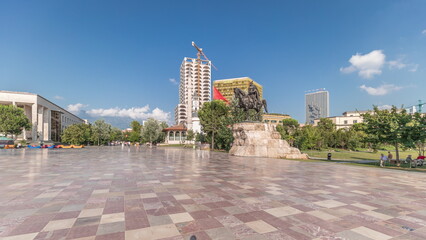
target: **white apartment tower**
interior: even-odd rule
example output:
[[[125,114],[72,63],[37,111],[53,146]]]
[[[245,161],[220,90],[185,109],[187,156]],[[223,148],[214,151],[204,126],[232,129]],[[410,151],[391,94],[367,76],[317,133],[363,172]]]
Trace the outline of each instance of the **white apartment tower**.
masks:
[[[325,89],[321,89],[319,90],[315,90],[315,92],[313,92],[305,94],[306,117],[306,123],[309,124],[314,124],[314,120],[320,118],[324,118],[329,117],[329,92],[324,90]]]
[[[197,114],[200,107],[206,102],[211,101],[211,63],[210,61],[197,58],[191,58],[185,57],[181,65],[180,70],[179,102],[175,110],[175,118],[176,124],[185,124],[188,129],[194,129],[196,122],[199,122]]]

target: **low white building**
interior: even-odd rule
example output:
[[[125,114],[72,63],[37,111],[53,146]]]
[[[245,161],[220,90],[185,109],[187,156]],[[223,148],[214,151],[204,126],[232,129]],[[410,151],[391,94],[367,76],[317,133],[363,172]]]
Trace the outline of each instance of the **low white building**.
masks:
[[[347,128],[347,129],[351,127],[353,125],[357,123],[361,123],[363,122],[363,118],[361,115],[368,112],[369,111],[349,111],[344,113],[340,116],[326,117],[329,119],[336,125],[336,129]],[[317,126],[320,119],[315,119],[314,122],[314,126]]]
[[[13,105],[22,108],[25,114],[29,119],[32,125],[32,129],[27,129],[23,131],[22,135],[18,136],[18,139],[22,139],[30,141],[60,141],[60,137],[64,129],[69,125],[81,123],[86,123],[86,121],[78,117],[43,97],[39,95],[31,93],[20,92],[0,91],[0,104],[5,105]]]

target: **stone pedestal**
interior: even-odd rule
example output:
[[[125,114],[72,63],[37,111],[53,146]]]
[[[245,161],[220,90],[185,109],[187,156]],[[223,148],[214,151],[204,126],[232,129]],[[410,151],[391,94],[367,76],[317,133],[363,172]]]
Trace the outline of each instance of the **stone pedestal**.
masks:
[[[232,125],[232,129],[234,138],[234,141],[229,153],[236,156],[264,157],[275,158],[300,159],[308,159],[307,155],[301,153],[299,149],[292,147],[290,147],[287,141],[281,139],[279,132],[277,132],[274,125],[258,122],[243,122]]]

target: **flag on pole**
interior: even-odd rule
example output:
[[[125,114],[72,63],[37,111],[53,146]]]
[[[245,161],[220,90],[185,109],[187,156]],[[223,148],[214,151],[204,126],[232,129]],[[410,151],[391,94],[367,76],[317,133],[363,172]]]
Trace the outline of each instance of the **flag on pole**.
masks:
[[[216,87],[213,87],[213,100],[222,100],[226,102],[228,105],[229,103],[229,102],[219,91]]]

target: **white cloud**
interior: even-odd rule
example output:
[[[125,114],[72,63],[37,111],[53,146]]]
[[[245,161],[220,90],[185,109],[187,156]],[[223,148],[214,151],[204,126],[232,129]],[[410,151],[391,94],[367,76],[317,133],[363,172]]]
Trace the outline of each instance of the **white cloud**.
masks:
[[[64,100],[64,97],[56,95],[55,97],[54,95],[54,99],[60,100]]]
[[[393,107],[390,105],[385,105],[387,104],[379,106],[378,105],[378,109],[383,110],[390,109]]]
[[[172,84],[176,85],[179,83],[175,80],[177,79],[171,78],[169,78],[169,80]]]
[[[394,69],[394,68],[398,69],[402,69],[408,66],[406,65],[408,64],[403,63],[403,60],[401,59],[396,59],[398,60],[388,61],[387,64],[388,64],[390,69]]]
[[[413,72],[416,72],[418,68],[419,64],[411,64],[412,67],[407,71]]]
[[[352,64],[349,66],[344,68],[340,68],[341,73],[350,73],[358,71],[358,75],[363,78],[368,78],[366,79],[372,78],[376,75],[380,75],[382,72],[382,68],[385,63],[385,59],[386,57],[382,50],[375,50],[367,54],[363,55],[358,53],[350,58],[349,61]]]
[[[84,104],[78,103],[76,104],[71,104],[67,106],[67,110],[72,113],[77,113],[83,108],[89,106]]]
[[[382,96],[390,93],[394,91],[398,91],[398,90],[402,89],[402,87],[396,86],[393,84],[384,84],[376,88],[373,87],[369,87],[365,85],[360,86],[361,89],[366,91],[369,95],[378,96]]]
[[[425,28],[422,32],[422,34],[426,35],[426,30]]]
[[[138,119],[143,120],[149,118],[153,118],[157,120],[164,121],[168,121],[170,117],[170,113],[164,111],[158,108],[153,109],[152,112],[149,112],[150,109],[148,105],[142,107],[135,107],[126,109],[115,107],[117,108],[101,109],[103,108],[97,109],[92,109],[86,112],[93,117],[129,117],[133,119]]]

